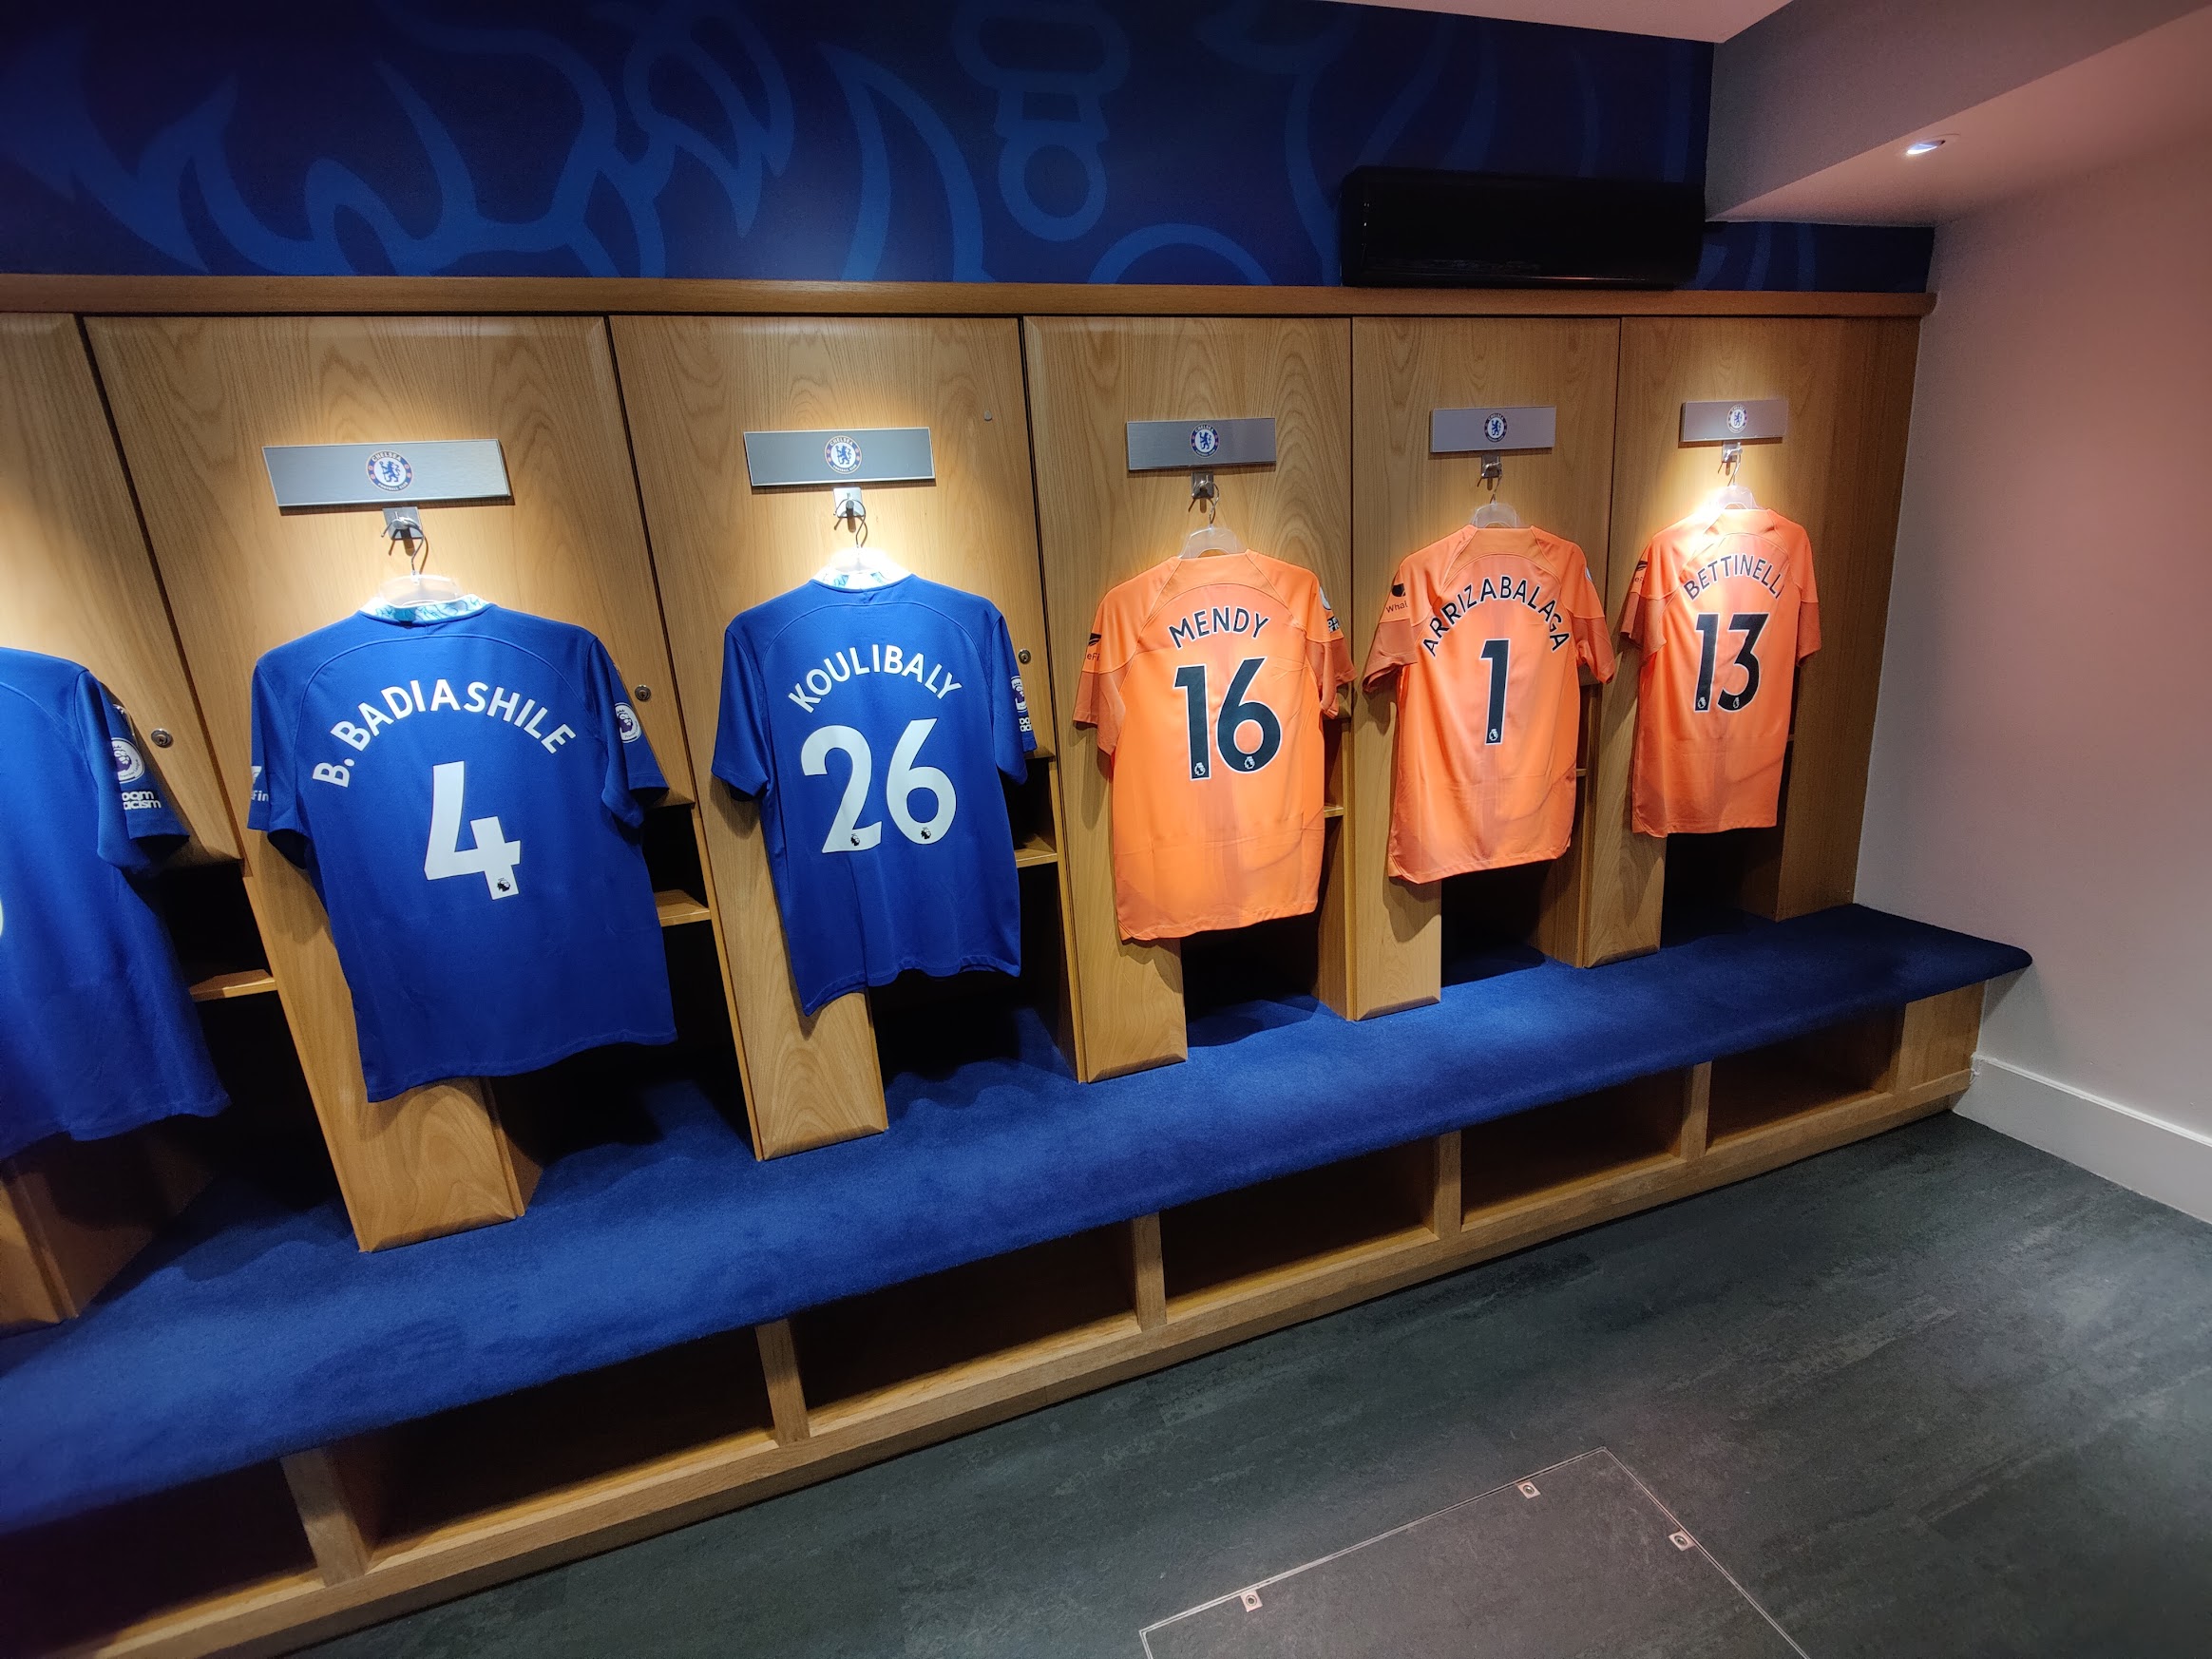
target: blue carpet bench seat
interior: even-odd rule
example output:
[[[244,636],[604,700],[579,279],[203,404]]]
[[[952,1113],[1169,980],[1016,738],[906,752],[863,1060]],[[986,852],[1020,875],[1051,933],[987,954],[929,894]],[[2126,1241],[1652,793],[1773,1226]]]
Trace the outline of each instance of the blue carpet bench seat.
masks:
[[[1739,1053],[2012,972],[2029,964],[2021,950],[1854,906],[1673,944],[1653,955],[1586,971],[1545,962],[1447,988],[1440,1004],[1351,1024],[1308,1002],[1252,1004],[1194,1023],[1189,1062],[1083,1087],[1033,1025],[1019,1056],[890,1080],[888,1133],[761,1165],[696,1084],[661,1083],[648,1091],[655,1133],[643,1142],[590,1146],[548,1166],[525,1216],[508,1224],[363,1256],[338,1204],[287,1210],[241,1180],[219,1181],[78,1321],[0,1341],[0,1532],[16,1530],[1015,1249],[1678,1067]]]

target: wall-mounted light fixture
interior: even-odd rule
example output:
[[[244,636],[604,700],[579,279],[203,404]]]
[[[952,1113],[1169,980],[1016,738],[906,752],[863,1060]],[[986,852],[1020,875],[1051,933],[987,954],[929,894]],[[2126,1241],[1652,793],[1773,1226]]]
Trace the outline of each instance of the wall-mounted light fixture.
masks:
[[[1906,157],[1916,157],[1930,154],[1943,147],[1948,142],[1948,135],[1923,138],[1909,143],[1903,152]]]

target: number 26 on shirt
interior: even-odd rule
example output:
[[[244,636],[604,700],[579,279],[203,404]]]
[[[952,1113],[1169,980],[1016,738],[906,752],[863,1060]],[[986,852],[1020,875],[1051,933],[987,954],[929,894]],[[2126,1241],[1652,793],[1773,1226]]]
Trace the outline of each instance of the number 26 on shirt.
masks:
[[[941,843],[958,810],[952,779],[941,769],[914,764],[925,740],[936,724],[934,717],[910,720],[895,747],[885,785],[885,804],[903,836],[917,845]],[[868,850],[881,844],[881,822],[860,823],[872,777],[872,754],[865,734],[847,725],[819,727],[809,735],[801,751],[802,771],[810,777],[827,775],[830,751],[844,752],[850,763],[845,788],[822,850],[827,854]],[[913,798],[918,793],[927,794],[934,804],[931,816],[923,820],[912,813]]]

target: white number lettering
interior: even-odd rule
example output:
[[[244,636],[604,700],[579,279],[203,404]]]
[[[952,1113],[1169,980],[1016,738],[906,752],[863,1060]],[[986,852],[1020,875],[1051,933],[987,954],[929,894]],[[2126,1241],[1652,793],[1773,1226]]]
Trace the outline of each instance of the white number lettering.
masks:
[[[887,805],[894,821],[908,840],[923,844],[941,839],[954,819],[958,803],[950,778],[939,768],[912,765],[925,738],[937,722],[932,718],[911,720],[896,747],[886,783]],[[918,791],[928,791],[934,802],[934,815],[926,821],[916,820],[910,810],[911,796]]]
[[[506,840],[498,816],[474,818],[469,824],[476,845],[467,850],[458,846],[465,790],[465,763],[457,761],[434,765],[431,824],[424,868],[428,880],[481,873],[494,901],[516,895],[519,888],[514,869],[523,857],[522,842]]]
[[[881,824],[858,825],[872,772],[872,759],[865,736],[852,727],[838,725],[819,728],[810,734],[801,752],[802,770],[810,776],[826,775],[830,750],[843,751],[850,761],[850,770],[838,810],[822,849],[826,854],[873,849],[881,840]]]
[[[958,803],[951,778],[939,768],[914,765],[922,746],[936,723],[934,717],[910,721],[895,748],[886,784],[887,806],[901,833],[916,844],[939,843],[955,818]],[[822,850],[826,853],[846,853],[876,848],[881,840],[881,823],[858,825],[872,776],[872,755],[865,735],[849,726],[825,726],[810,734],[801,751],[802,770],[809,775],[826,775],[828,752],[838,749],[849,756],[851,767],[839,806]],[[913,794],[926,791],[933,799],[933,816],[919,820],[910,810]]]

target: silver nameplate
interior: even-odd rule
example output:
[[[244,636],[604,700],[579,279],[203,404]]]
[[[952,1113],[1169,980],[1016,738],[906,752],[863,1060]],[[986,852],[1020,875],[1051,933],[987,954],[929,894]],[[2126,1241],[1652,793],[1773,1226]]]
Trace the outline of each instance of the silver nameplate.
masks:
[[[381,506],[399,503],[451,504],[510,500],[511,489],[499,440],[479,439],[262,447],[265,464],[279,509]]]
[[[1230,467],[1276,464],[1277,455],[1274,417],[1135,421],[1127,423],[1128,469],[1132,471],[1167,469],[1202,471]]]
[[[857,485],[935,480],[930,429],[917,428],[747,431],[744,435],[750,482],[755,487]]]
[[[1432,409],[1430,451],[1434,454],[1475,452],[1487,453],[1552,448],[1555,442],[1556,406],[1509,406],[1505,407]]]
[[[1788,418],[1787,399],[1776,397],[1756,399],[1687,401],[1682,405],[1681,438],[1682,443],[1721,443],[1780,439],[1786,436]]]

